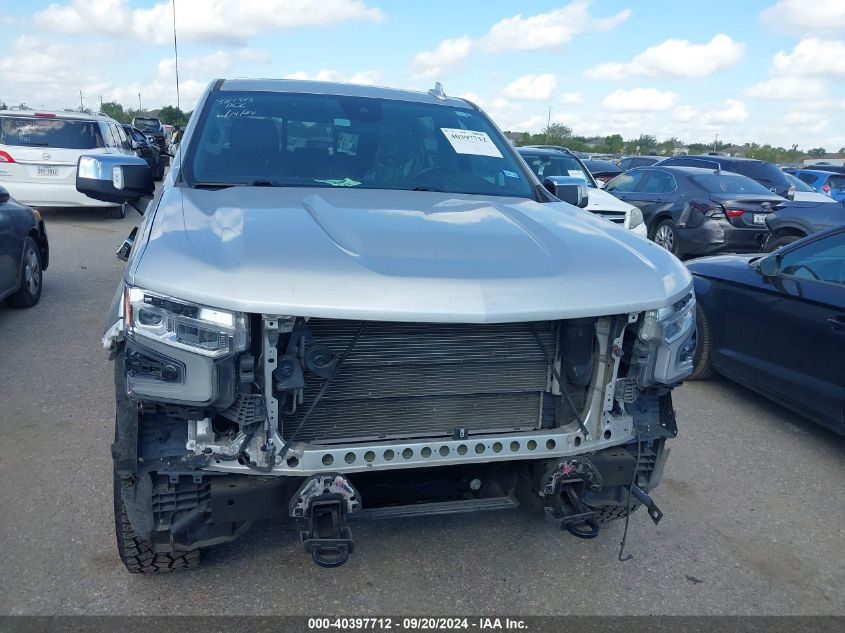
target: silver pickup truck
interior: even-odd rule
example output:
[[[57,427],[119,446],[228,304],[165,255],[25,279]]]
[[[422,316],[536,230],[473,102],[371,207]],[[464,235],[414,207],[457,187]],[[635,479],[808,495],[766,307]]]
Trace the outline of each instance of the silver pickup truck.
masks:
[[[655,523],[663,516],[649,495],[659,481],[668,452],[664,442],[677,434],[670,390],[692,371],[695,303],[690,276],[674,255],[587,210],[584,186],[541,183],[487,116],[469,101],[447,97],[439,85],[428,93],[317,82],[238,79],[212,82],[197,105],[169,174],[158,194],[146,163],[130,156],[82,156],[78,164],[77,188],[94,199],[129,203],[143,213],[143,221],[117,253],[128,262],[108,316],[104,344],[115,360],[116,424],[113,451],[117,542],[121,559],[132,572],[153,573],[194,566],[203,548],[235,539],[255,520],[283,516],[300,530],[305,549],[319,565],[333,567],[345,563],[354,547],[348,522],[365,518],[524,508],[542,511],[563,530],[584,538],[596,537],[603,522],[626,516],[641,504]]]

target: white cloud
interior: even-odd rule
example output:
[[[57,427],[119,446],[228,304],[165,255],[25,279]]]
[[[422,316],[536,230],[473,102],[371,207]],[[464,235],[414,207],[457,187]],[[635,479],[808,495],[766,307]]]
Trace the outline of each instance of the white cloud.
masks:
[[[630,62],[620,63],[604,63],[587,70],[585,74],[593,78],[617,80],[632,76],[661,77],[702,77],[735,64],[744,54],[745,44],[737,42],[727,35],[717,34],[706,44],[694,44],[686,40],[670,39],[647,49],[633,58]]]
[[[433,51],[423,51],[416,54],[413,62],[414,72],[413,77],[417,79],[428,79],[440,77],[451,68],[466,58],[469,54],[472,44],[470,38],[466,35],[460,38],[443,40]]]
[[[794,77],[777,77],[757,83],[745,90],[745,95],[749,97],[767,100],[808,100],[825,98],[827,94],[827,88],[824,82],[818,79]]]
[[[651,112],[669,110],[674,104],[678,95],[670,91],[662,91],[652,88],[637,88],[629,90],[618,89],[606,96],[602,102],[602,107],[606,110],[617,112]]]
[[[582,103],[583,99],[583,95],[579,92],[567,92],[562,95],[561,102],[565,104],[578,104]]]
[[[243,42],[260,33],[276,29],[348,22],[352,20],[380,21],[384,15],[379,9],[369,7],[361,0],[251,0],[246,8],[240,0],[180,0],[177,6],[177,31],[181,38],[218,44],[223,43]],[[56,32],[81,34],[102,33],[116,35],[132,32],[142,41],[163,44],[172,43],[172,6],[170,0],[161,1],[149,8],[130,10],[128,0],[70,0],[64,4],[55,3],[34,14],[34,22],[42,28]]]
[[[793,111],[784,115],[781,122],[788,127],[804,133],[818,133],[825,129],[829,124],[829,120],[820,116],[816,113],[812,113],[800,111]]]
[[[550,73],[535,75],[530,74],[518,78],[506,86],[502,94],[506,97],[514,99],[529,100],[548,100],[557,83],[554,75]]]
[[[780,51],[773,57],[773,67],[776,72],[782,75],[804,76],[809,75],[834,76],[845,76],[845,41],[839,40],[824,40],[817,38],[807,38],[802,40],[796,45],[791,53]]]
[[[729,99],[724,102],[723,107],[704,110],[700,110],[691,106],[687,105],[682,106],[676,109],[673,114],[673,119],[680,122],[686,122],[695,121],[703,125],[708,126],[739,123],[744,121],[749,117],[748,112],[745,106],[742,102],[735,100]]]
[[[763,11],[760,16],[762,21],[772,27],[785,31],[801,33],[838,32],[845,30],[845,3],[840,0],[813,0],[809,2],[805,0],[780,0]]]
[[[348,75],[336,70],[328,69],[321,69],[316,73],[311,75],[304,71],[299,71],[288,74],[284,76],[285,79],[308,80],[319,81],[348,83],[364,85],[376,85],[381,79],[381,73],[376,70],[361,71]]]
[[[599,19],[592,18],[589,13],[589,0],[574,0],[570,4],[547,13],[524,17],[520,14],[500,21],[492,26],[488,33],[480,42],[483,47],[492,51],[537,49],[560,46],[570,41],[573,36],[588,30],[607,30],[626,20],[630,15],[630,10],[623,11],[609,18]]]

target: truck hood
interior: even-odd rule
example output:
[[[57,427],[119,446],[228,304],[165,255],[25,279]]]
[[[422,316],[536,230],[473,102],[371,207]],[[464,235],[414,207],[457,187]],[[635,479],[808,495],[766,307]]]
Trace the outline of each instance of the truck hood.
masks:
[[[681,263],[665,250],[601,218],[564,203],[540,203],[525,199],[424,192],[353,189],[236,187],[212,191],[166,186],[154,213],[146,218],[142,236],[127,268],[126,283],[183,299],[217,307],[248,312],[350,319],[480,323],[556,319],[615,314],[661,307],[682,297],[691,286],[691,277]]]
[[[589,203],[587,207],[587,211],[596,212],[608,211],[619,212],[626,212],[634,206],[629,203],[625,202],[617,198],[610,193],[602,189],[594,188],[589,188],[588,193]]]

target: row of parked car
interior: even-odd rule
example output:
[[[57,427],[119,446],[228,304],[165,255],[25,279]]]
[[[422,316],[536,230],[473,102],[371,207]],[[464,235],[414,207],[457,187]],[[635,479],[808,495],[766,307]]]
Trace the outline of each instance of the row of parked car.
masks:
[[[18,202],[38,207],[106,206],[111,217],[121,219],[124,215],[124,207],[92,200],[76,191],[75,184],[77,161],[82,154],[119,154],[140,156],[148,163],[156,180],[161,180],[169,163],[170,155],[164,127],[156,117],[136,117],[131,124],[122,124],[103,114],[71,111],[38,111],[26,109],[0,110],[0,183]]]

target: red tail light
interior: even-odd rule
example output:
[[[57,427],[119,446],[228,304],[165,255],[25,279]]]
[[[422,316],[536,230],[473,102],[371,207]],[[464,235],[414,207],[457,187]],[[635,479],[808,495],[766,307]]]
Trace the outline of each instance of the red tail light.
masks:
[[[5,163],[15,163],[15,161],[7,152],[0,150],[0,162]]]
[[[33,114],[35,115],[33,116],[40,118],[52,118],[56,117],[56,114],[52,113],[41,113],[37,112]]]
[[[740,209],[726,209],[725,214],[729,217],[738,217],[742,216],[745,212],[744,210]]]
[[[822,189],[826,194],[830,192],[831,188],[830,187],[826,182],[824,185],[823,183]]]

